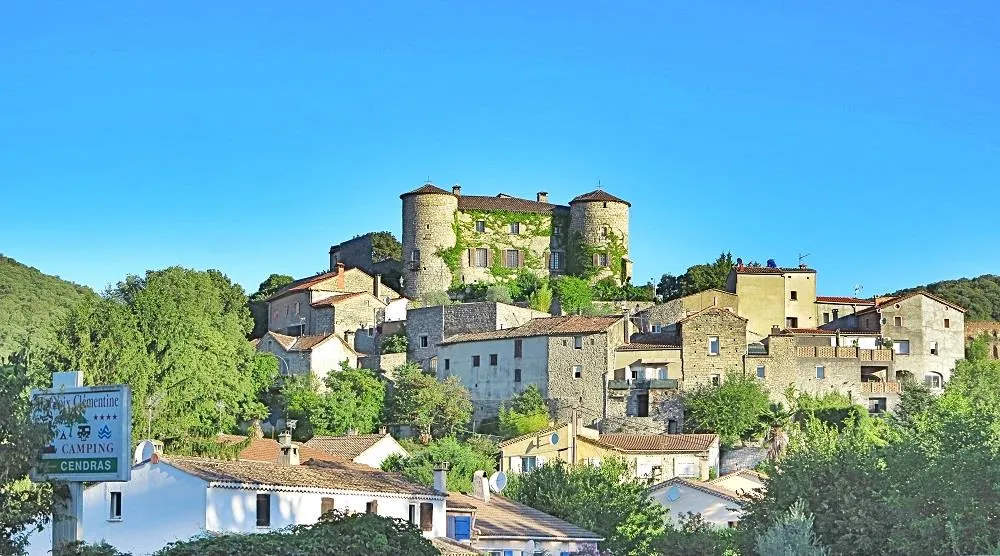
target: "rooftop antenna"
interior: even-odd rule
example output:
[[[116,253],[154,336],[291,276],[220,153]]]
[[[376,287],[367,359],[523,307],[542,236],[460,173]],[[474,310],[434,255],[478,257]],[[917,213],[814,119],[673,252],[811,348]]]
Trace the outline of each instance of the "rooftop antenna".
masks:
[[[810,254],[806,253],[807,254],[799,254],[798,257],[798,261],[800,266],[802,266],[803,265],[805,260]]]
[[[854,293],[856,298],[861,298],[861,294],[863,291],[863,286],[860,284],[856,284],[854,288]]]
[[[427,184],[431,184],[432,182],[430,176],[428,175],[425,182]]]
[[[603,188],[602,187],[601,181],[602,180],[598,179],[598,188],[599,190]]]
[[[291,435],[297,426],[297,420],[286,420],[286,428],[288,431]]]

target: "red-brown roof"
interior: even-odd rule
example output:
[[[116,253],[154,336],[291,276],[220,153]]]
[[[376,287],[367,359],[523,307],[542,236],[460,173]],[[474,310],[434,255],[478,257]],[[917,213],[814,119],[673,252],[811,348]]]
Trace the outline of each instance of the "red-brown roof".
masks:
[[[586,334],[603,332],[623,318],[622,316],[588,316],[573,315],[569,316],[547,317],[533,319],[518,327],[492,331],[458,334],[445,339],[441,344],[451,344],[460,342],[493,340],[510,338],[557,335]]]
[[[836,331],[816,328],[788,328],[781,330],[781,334],[811,334],[832,335],[836,334]]]
[[[544,541],[566,539],[576,539],[594,541],[604,540],[599,535],[536,509],[496,494],[491,494],[489,503],[469,495],[457,493],[449,493],[447,501],[449,506],[456,505],[466,509],[470,507],[475,511],[474,527],[477,538],[514,539],[532,539]]]
[[[616,348],[616,351],[647,351],[666,350],[681,349],[681,345],[674,343],[669,344],[663,343],[652,343],[636,342],[634,341],[627,344],[624,344]]]
[[[270,330],[267,334],[271,336],[287,351],[309,351],[321,343],[331,338],[335,334],[304,336],[290,336],[278,333]]]
[[[514,212],[549,214],[559,206],[553,204],[503,195],[493,196],[472,196],[460,195],[458,199],[458,210],[480,210],[484,211],[499,210]]]
[[[711,306],[695,312],[685,318],[678,321],[679,325],[704,315],[711,313],[723,313],[729,316],[745,321],[749,320],[736,314],[731,308],[722,306]]]
[[[271,462],[277,462],[280,451],[280,446],[276,440],[264,438],[251,440],[250,445],[239,453],[238,458],[244,460]],[[312,459],[335,461],[345,461],[345,459],[313,448],[301,443],[295,443],[299,448],[300,461],[306,461]],[[244,436],[220,434],[216,437],[219,443],[228,445],[237,444],[246,440]]]
[[[956,304],[923,290],[918,290],[891,298],[880,298],[878,303],[874,306],[858,312],[857,314],[867,314],[888,305],[893,305],[918,295],[922,295],[930,299],[955,309],[965,314],[966,309]]]
[[[366,295],[371,295],[367,292],[353,292],[355,293],[338,294],[322,299],[311,304],[313,308],[329,307],[356,297]]]
[[[852,297],[828,296],[816,296],[816,302],[820,303],[849,304],[854,305],[874,305],[874,299],[867,299]]]
[[[413,195],[436,194],[452,195],[453,194],[435,186],[430,183],[428,183],[414,190],[401,194],[400,197],[402,198]]]
[[[622,451],[633,452],[698,452],[708,450],[711,445],[719,440],[716,434],[605,434],[599,436],[599,443],[610,446]]]
[[[390,435],[386,434],[353,434],[337,436],[316,436],[307,441],[306,446],[327,453],[332,454],[353,460],[385,437]]]
[[[742,267],[734,266],[733,270],[740,274],[779,274],[799,272],[806,273],[815,273],[815,269],[797,267],[791,268],[773,268],[761,266],[759,267],[744,266]]]
[[[629,202],[610,194],[603,190],[599,189],[578,196],[571,200],[570,204],[581,202],[613,202],[622,203],[628,206],[631,206]]]

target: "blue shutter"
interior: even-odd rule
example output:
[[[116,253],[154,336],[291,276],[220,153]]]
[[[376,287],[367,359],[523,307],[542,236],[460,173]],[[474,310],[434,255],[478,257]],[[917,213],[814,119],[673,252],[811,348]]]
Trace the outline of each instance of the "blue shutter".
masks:
[[[456,539],[455,532],[456,516],[447,516],[446,521],[446,536],[449,538]]]
[[[456,516],[454,519],[454,539],[459,541],[464,540],[471,540],[471,516]]]
[[[503,556],[513,556],[513,550],[504,550],[503,552]]]
[[[570,556],[570,553],[565,551],[561,552],[560,551],[560,556]]]

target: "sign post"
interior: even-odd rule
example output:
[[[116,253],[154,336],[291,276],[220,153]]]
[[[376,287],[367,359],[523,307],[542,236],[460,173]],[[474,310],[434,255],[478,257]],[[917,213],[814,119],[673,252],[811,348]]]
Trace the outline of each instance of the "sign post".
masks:
[[[45,407],[76,413],[80,416],[71,423],[55,422],[53,439],[44,449],[32,479],[53,482],[58,501],[53,521],[53,554],[66,544],[82,540],[83,482],[121,482],[130,480],[131,462],[131,398],[128,385],[82,387],[82,372],[53,373],[53,389],[32,391],[32,398],[46,400]],[[53,421],[54,416],[48,413],[39,417]]]

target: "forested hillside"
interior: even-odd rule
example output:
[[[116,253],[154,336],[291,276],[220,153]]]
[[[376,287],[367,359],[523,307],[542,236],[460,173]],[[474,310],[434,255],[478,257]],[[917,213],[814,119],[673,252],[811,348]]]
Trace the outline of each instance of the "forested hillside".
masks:
[[[94,292],[89,289],[43,273],[37,269],[22,264],[0,254],[0,360],[25,347],[30,338],[31,353],[42,353],[55,344],[57,326],[69,313],[71,307],[88,297],[95,297]]]
[[[953,303],[957,304],[967,309],[966,321],[1000,320],[1000,276],[987,274],[972,279],[964,278],[953,280],[947,280],[898,291],[891,295],[897,295],[920,289],[926,290]]]

